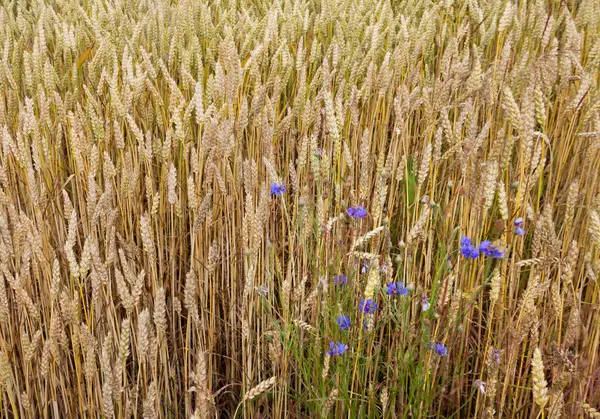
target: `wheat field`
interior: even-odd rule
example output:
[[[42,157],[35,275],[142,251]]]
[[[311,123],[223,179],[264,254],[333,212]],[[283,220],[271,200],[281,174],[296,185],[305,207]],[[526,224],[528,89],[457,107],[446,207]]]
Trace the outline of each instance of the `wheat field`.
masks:
[[[600,0],[272,0],[5,0],[0,6],[0,412],[1,418],[600,418],[600,49]]]

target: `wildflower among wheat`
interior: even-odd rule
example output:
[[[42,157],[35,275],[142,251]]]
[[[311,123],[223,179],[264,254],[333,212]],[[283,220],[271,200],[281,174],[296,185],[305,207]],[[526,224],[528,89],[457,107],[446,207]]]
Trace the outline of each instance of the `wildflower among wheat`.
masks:
[[[438,355],[443,357],[448,355],[448,348],[442,344],[440,343],[435,343],[433,346],[433,348]]]
[[[487,240],[482,242],[481,242],[479,246],[479,251],[485,255],[485,256],[495,258],[502,258],[504,255],[506,251],[501,250],[496,246],[491,244],[491,241]]]
[[[479,257],[479,250],[476,246],[472,245],[471,239],[465,236],[461,238],[461,243],[460,241],[461,246],[460,251],[463,256],[467,258],[471,258],[474,259],[478,257]]]
[[[366,209],[362,206],[358,206],[354,207],[350,207],[346,210],[347,214],[353,218],[361,219],[366,217],[367,213]]]
[[[390,295],[407,295],[408,293],[408,289],[404,285],[404,283],[400,282],[396,283],[389,283],[387,286],[386,292]]]
[[[275,196],[281,196],[286,190],[286,186],[282,183],[278,184],[276,183],[272,183],[270,187],[270,193],[272,197]]]
[[[340,328],[340,329],[345,330],[351,327],[351,322],[350,318],[344,315],[339,315],[336,320],[336,322]]]
[[[348,350],[348,345],[344,344],[340,342],[330,342],[329,345],[330,349],[327,352],[328,355],[336,356],[340,356]]]

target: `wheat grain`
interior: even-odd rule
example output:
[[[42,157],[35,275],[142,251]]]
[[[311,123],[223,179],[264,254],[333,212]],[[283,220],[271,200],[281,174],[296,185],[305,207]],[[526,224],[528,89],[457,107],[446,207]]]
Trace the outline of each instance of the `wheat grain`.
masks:
[[[246,401],[251,400],[270,390],[275,384],[277,380],[275,376],[261,382],[256,386],[249,390],[244,396],[242,401]]]
[[[595,210],[591,210],[589,219],[589,223],[588,230],[594,242],[598,246],[600,246],[600,214]]]
[[[175,166],[173,163],[171,163],[168,174],[167,179],[167,199],[170,205],[174,205],[177,200],[176,190],[177,182],[177,174]]]
[[[146,393],[146,397],[143,403],[143,419],[153,419],[157,417],[156,408],[156,388],[155,383],[153,380],[149,385]]]
[[[539,348],[536,348],[533,353],[532,366],[533,388],[533,395],[535,403],[539,405],[543,409],[548,400],[548,394],[547,383],[545,379],[544,370],[544,365],[543,365],[541,352]]]
[[[149,217],[146,215],[140,217],[140,226],[143,245],[144,250],[148,255],[150,264],[154,264],[156,257],[156,252],[153,237],[152,227],[151,226]]]
[[[43,348],[41,361],[40,366],[40,374],[45,378],[47,378],[50,364],[51,349],[52,343],[52,339],[47,339],[45,343]],[[86,371],[87,374],[87,368]]]
[[[413,243],[418,237],[422,235],[428,220],[430,211],[428,207],[423,212],[417,221],[408,234],[406,243],[409,245]]]
[[[331,356],[328,354],[325,355],[322,373],[321,375],[324,381],[328,377],[329,373],[330,364]]]
[[[142,360],[147,354],[149,349],[150,340],[149,319],[149,313],[147,309],[144,309],[140,314],[138,318],[137,341],[137,353]]]
[[[503,181],[499,181],[496,188],[498,195],[498,204],[500,213],[502,218],[505,222],[508,221],[509,215],[507,196],[506,194],[505,185]],[[488,201],[486,199],[486,206]]]
[[[304,321],[300,319],[298,319],[293,322],[296,324],[296,325],[305,331],[309,333],[315,333],[316,331],[316,329],[312,326]]]
[[[322,417],[328,417],[329,414],[334,406],[336,402],[336,400],[339,394],[339,390],[335,387],[330,393],[326,400],[324,408],[323,407],[323,412]]]
[[[388,389],[387,387],[383,387],[383,388],[380,395],[380,400],[382,408],[382,414],[385,418],[388,407],[389,401],[389,394]]]
[[[156,294],[155,300],[153,317],[157,332],[158,335],[162,338],[166,332],[167,328],[166,309],[166,298],[164,288],[160,287]]]
[[[424,149],[418,174],[417,184],[422,185],[429,173],[430,162],[432,155],[432,145],[428,144]]]
[[[0,351],[0,387],[5,388],[11,378],[12,372],[10,361],[8,357],[4,352]]]
[[[581,406],[585,413],[591,418],[596,419],[600,418],[600,412],[589,404],[587,403],[582,403]]]

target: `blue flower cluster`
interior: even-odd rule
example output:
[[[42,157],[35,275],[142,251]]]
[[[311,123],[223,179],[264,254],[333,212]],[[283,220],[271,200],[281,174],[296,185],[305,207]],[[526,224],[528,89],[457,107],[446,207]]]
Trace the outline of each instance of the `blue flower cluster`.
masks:
[[[481,242],[478,247],[474,245],[469,237],[463,236],[461,239],[460,246],[461,244],[460,250],[461,254],[466,258],[475,259],[479,257],[480,253],[487,257],[497,258],[501,258],[505,255],[506,251],[501,249],[494,245],[488,240]]]
[[[493,245],[492,245],[491,241],[487,240],[482,242],[481,242],[479,246],[479,249],[485,256],[495,258],[501,258],[505,255],[505,250],[500,250],[497,246]]]
[[[363,298],[360,302],[358,307],[360,312],[364,314],[373,314],[377,308],[377,304],[371,299],[366,300]],[[329,343],[330,349],[327,354],[335,356],[341,355],[347,351],[348,347],[346,344],[339,342],[332,342]],[[340,329],[345,330],[349,329],[352,325],[351,319],[348,316],[341,314],[336,317],[336,322]],[[368,330],[366,319],[363,319],[363,329]],[[402,283],[398,283],[402,289]],[[344,275],[344,281],[346,278]]]
[[[271,197],[276,196],[280,196],[287,190],[284,184],[283,183],[277,184],[279,183],[272,183],[270,187],[270,189]]]
[[[330,345],[330,349],[331,350],[327,351],[327,354],[334,356],[339,356],[341,355],[348,350],[348,346],[347,345],[340,342],[330,342],[329,345]]]
[[[364,298],[360,300],[359,307],[358,307],[360,312],[364,314],[373,314],[375,311],[377,307],[377,303],[373,302],[373,300],[371,299],[365,300]]]
[[[399,282],[395,283],[391,283],[387,284],[387,288],[386,292],[390,295],[395,296],[393,295],[398,295],[403,296],[408,294],[408,288],[404,286],[404,282]]]
[[[349,317],[344,315],[339,315],[337,318],[337,323],[339,327],[343,330],[345,330],[351,327],[351,321]]]
[[[463,256],[467,258],[471,258],[476,259],[479,255],[479,251],[477,247],[473,245],[470,238],[466,236],[465,236],[461,238],[461,243],[460,241],[461,246],[460,251]]]
[[[433,346],[433,348],[438,355],[443,357],[448,355],[448,348],[441,343],[435,343]]]
[[[349,216],[353,218],[361,219],[366,217],[367,213],[367,211],[364,206],[358,205],[360,206],[349,207],[346,211]]]
[[[524,221],[523,218],[519,217],[513,222],[515,229],[513,230],[514,234],[519,236],[523,236],[527,233],[526,232],[523,228]]]

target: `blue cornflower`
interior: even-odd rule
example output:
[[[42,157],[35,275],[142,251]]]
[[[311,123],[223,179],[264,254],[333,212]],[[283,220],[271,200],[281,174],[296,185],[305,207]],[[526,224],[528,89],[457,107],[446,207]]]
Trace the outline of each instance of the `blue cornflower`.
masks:
[[[470,258],[471,254],[471,246],[461,246],[460,249],[461,254],[466,258]]]
[[[347,277],[344,275],[335,275],[334,278],[334,285],[337,286],[341,286],[346,285],[347,281]]]
[[[519,236],[523,236],[527,233],[526,232],[523,228],[522,229],[524,222],[523,218],[519,217],[513,223],[515,228],[513,232],[517,235]]]
[[[472,245],[468,245],[470,246],[465,246],[461,247],[461,253],[462,253],[464,257],[468,258],[475,259],[479,256],[479,252],[478,248]]]
[[[479,246],[479,249],[485,256],[495,258],[501,258],[505,255],[505,251],[500,250],[497,246],[491,244],[491,241],[487,240],[482,242],[481,242]]]
[[[448,354],[448,348],[441,343],[435,343],[433,346],[433,348],[439,356],[447,356]]]
[[[409,290],[405,287],[403,282],[398,282],[396,283],[389,283],[387,286],[387,293],[390,295],[407,295]]]
[[[270,187],[271,197],[276,196],[280,196],[287,190],[284,184],[282,183],[279,184],[275,182],[276,183],[272,183]]]
[[[360,206],[349,207],[346,211],[349,216],[355,218],[361,219],[366,217],[367,213],[367,211],[363,206],[359,205]]]
[[[364,314],[373,314],[375,311],[377,307],[377,303],[374,303],[372,299],[365,300],[364,298],[360,300],[359,307],[359,311]]]
[[[345,330],[351,327],[351,322],[350,318],[344,315],[339,315],[337,318],[337,323],[339,327],[343,330]]]
[[[330,355],[337,356],[342,355],[343,353],[347,351],[348,347],[347,345],[340,342],[331,342],[329,343],[330,347],[330,350],[326,353]]]
[[[466,236],[463,236],[460,243],[461,245],[460,251],[463,256],[467,258],[471,258],[476,259],[479,255],[479,250],[472,243],[470,238]]]
[[[494,258],[498,259],[503,258],[506,252],[506,250],[501,250],[498,248],[494,246],[493,252],[492,254],[492,258]]]
[[[486,256],[491,256],[492,252],[493,251],[489,248],[493,245],[491,245],[491,241],[487,240],[483,241],[479,244],[479,250]]]

